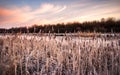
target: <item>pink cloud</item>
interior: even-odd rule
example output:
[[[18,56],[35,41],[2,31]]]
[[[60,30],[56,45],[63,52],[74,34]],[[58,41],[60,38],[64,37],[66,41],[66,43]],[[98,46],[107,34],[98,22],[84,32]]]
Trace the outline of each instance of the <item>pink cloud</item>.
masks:
[[[47,3],[41,4],[38,8],[34,9],[33,8],[29,6],[17,7],[14,6],[14,7],[10,9],[2,8],[1,6],[0,11],[0,27],[13,27],[12,25],[14,25],[14,27],[22,26],[23,26],[27,25],[26,26],[34,24],[54,24],[64,22],[70,22],[77,21],[82,22],[88,20],[86,21],[97,20],[104,17],[104,18],[111,17],[119,18],[120,14],[119,11],[120,13],[120,8],[118,6],[120,5],[106,4],[99,4],[83,3],[78,3],[71,5],[56,5]],[[9,25],[11,26],[8,26]]]
[[[39,8],[35,9],[32,10],[32,8],[28,6],[20,7],[22,8],[14,7],[12,9],[0,8],[0,15],[2,18],[0,20],[0,25],[12,24],[10,25],[15,24],[28,24],[32,23],[30,24],[37,23],[41,24],[40,23],[42,24],[49,23],[48,17],[53,17],[50,15],[54,14],[58,14],[57,13],[61,12],[66,9],[66,6],[62,6],[50,4],[42,4]]]
[[[23,22],[29,19],[30,17],[29,18],[29,13],[28,13],[30,8],[28,8],[27,6],[23,8],[18,9],[20,8],[16,8],[10,9],[2,8],[0,9],[1,13],[0,11],[0,16],[2,16],[0,23],[0,24],[13,23],[19,22]]]

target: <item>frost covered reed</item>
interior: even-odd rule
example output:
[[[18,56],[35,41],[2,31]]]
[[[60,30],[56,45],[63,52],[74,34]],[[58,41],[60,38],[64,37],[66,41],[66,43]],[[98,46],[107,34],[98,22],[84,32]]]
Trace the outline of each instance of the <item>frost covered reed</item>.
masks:
[[[12,35],[8,35],[0,37],[0,75],[120,75],[120,43],[119,39],[113,39],[115,38],[109,39],[97,37],[95,38],[91,37],[87,37],[61,36],[38,36],[20,35],[16,35],[18,36]]]

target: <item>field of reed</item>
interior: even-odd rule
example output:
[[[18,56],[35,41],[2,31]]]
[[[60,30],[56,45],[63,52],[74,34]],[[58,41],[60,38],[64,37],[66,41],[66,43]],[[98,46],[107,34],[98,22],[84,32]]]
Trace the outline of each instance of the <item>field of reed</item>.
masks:
[[[67,36],[48,36],[26,35],[20,34],[22,35],[1,35],[0,38],[0,75],[120,75],[120,40],[119,38],[111,37],[93,37]]]

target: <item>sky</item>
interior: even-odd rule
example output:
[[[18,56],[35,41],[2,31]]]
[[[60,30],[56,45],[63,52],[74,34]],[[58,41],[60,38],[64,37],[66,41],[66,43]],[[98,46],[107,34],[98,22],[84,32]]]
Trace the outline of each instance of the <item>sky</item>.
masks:
[[[8,28],[17,27],[21,27],[25,26],[28,27],[35,24],[41,25],[50,24],[64,23],[73,22],[80,22],[96,20],[100,20],[102,18],[115,17],[113,18],[120,19],[120,0],[0,0],[0,28]]]

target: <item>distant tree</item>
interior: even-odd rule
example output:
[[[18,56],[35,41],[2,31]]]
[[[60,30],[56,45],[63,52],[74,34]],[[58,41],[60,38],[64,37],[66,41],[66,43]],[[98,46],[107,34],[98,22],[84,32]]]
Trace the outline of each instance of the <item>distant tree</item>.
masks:
[[[102,18],[101,21],[89,21],[89,22],[87,21],[82,23],[76,22],[64,24],[65,23],[53,24],[43,25],[45,26],[41,25],[34,24],[33,26],[32,26],[28,28],[26,27],[13,28],[7,29],[2,29],[1,27],[0,32],[1,33],[20,33],[18,32],[25,33],[29,33],[27,32],[32,33],[40,33],[38,32],[43,33],[68,33],[83,32],[103,32],[101,33],[110,32],[118,32],[116,33],[120,32],[120,20],[116,20],[115,18],[111,17],[106,19]]]

